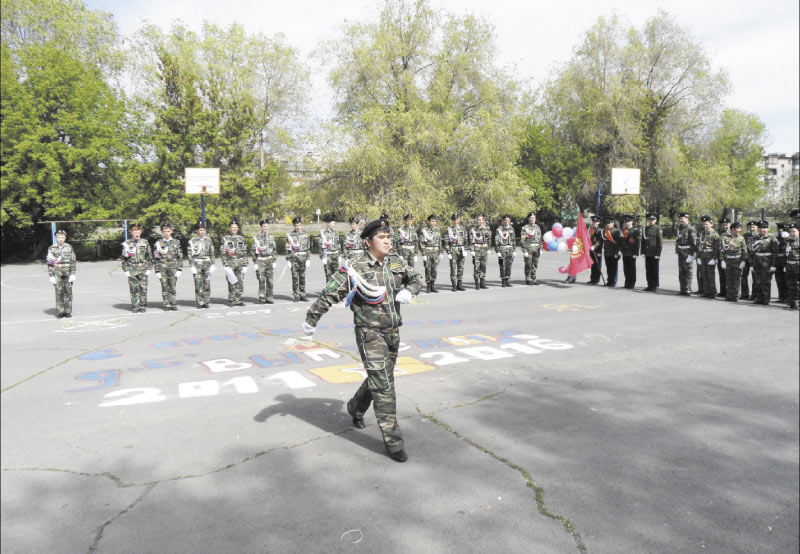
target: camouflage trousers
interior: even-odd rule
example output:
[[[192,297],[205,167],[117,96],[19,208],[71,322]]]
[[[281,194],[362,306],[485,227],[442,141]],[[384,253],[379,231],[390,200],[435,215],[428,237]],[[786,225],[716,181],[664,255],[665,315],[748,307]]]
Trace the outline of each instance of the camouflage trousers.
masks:
[[[402,246],[398,249],[398,253],[408,266],[413,269],[414,267],[415,248],[413,246],[407,248]]]
[[[145,273],[145,270],[131,275],[128,279],[132,307],[134,310],[147,307],[147,295],[148,277]]]
[[[770,261],[768,260],[764,263],[760,263],[757,258],[753,265],[753,288],[754,302],[767,305],[770,303],[772,274],[770,270]]]
[[[498,253],[500,254],[499,260],[500,276],[502,280],[510,279],[512,266],[513,262],[513,250],[509,249],[507,250],[502,250]]]
[[[341,265],[341,256],[338,252],[336,253],[329,253],[326,258],[322,258],[325,275],[325,279],[326,283],[330,280],[333,275],[338,271]]]
[[[161,277],[160,279],[161,283],[163,304],[165,308],[176,307],[176,288],[177,278],[176,274],[179,269],[174,267],[161,267],[158,271]]]
[[[745,266],[742,270],[741,279],[741,299],[748,299],[750,296],[750,289],[748,280],[751,272],[751,264],[748,262],[746,262]]]
[[[69,282],[69,271],[62,272],[57,270],[53,275],[56,280],[55,288],[56,304],[59,315],[67,314],[71,314],[72,310],[72,283]]]
[[[717,269],[719,280],[720,285],[719,286],[719,292],[727,298],[727,276],[726,269],[723,269],[718,260],[717,265]]]
[[[733,301],[738,301],[740,293],[742,271],[739,267],[739,261],[733,261],[730,262],[726,261],[726,267],[724,271],[726,286],[725,292],[726,296],[726,300]]]
[[[273,269],[274,258],[270,256],[257,258],[254,262],[256,275],[259,285],[259,290],[258,295],[260,303],[273,302],[273,283],[274,267]]]
[[[787,261],[785,268],[785,275],[787,291],[786,294],[786,300],[788,304],[797,306],[800,301],[800,264],[792,261]]]
[[[197,271],[197,273],[193,275],[194,279],[195,296],[197,305],[199,307],[209,303],[210,299],[210,282],[211,274],[209,270],[213,263],[209,258],[205,260],[197,260],[194,265]]]
[[[228,302],[232,304],[241,304],[243,301],[243,289],[244,291],[243,278],[244,274],[242,270],[247,266],[247,259],[233,259],[228,261],[228,267],[230,267],[237,280],[236,284],[231,284],[226,275],[226,280],[228,288]]]
[[[426,248],[423,257],[423,263],[425,271],[425,279],[427,283],[434,283],[437,276],[437,269],[439,261],[439,249]]]
[[[524,256],[524,274],[526,283],[531,283],[536,280],[536,272],[538,268],[538,263],[540,255],[540,249],[537,247],[530,251],[527,256]]]
[[[299,300],[305,296],[306,270],[306,261],[310,259],[307,254],[302,254],[300,255],[294,254],[288,259],[291,266],[292,282],[293,296],[295,300]]]
[[[484,246],[478,246],[476,245],[473,252],[473,276],[476,281],[486,278],[486,269],[488,257],[488,248]]]
[[[678,269],[680,292],[685,293],[691,293],[691,288],[693,269],[693,262],[686,262],[686,256],[679,254],[678,265]]]
[[[404,441],[397,421],[396,410],[396,397],[394,381],[394,371],[400,344],[399,329],[381,329],[362,327],[355,327],[356,342],[367,376],[348,404],[357,416],[362,416],[372,403],[378,424],[382,433],[385,446],[389,452],[396,452],[403,449]]]
[[[709,263],[710,259],[704,259],[698,258],[698,274],[700,278],[701,287],[697,290],[707,298],[711,298],[715,296],[717,291],[716,286],[716,265],[710,265]]]
[[[462,247],[453,247],[449,254],[450,276],[451,283],[455,285],[457,283],[462,281],[465,257],[464,248]]]

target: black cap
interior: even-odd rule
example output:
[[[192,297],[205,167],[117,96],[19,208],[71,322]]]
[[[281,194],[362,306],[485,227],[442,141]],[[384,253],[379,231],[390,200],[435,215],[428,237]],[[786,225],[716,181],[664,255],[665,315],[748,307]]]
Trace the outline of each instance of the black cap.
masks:
[[[707,215],[705,215],[701,217],[701,221],[704,222],[711,222],[713,221],[711,217]]]
[[[403,219],[406,220],[413,219],[413,215],[409,214],[405,214]]]
[[[753,220],[749,221],[748,221],[747,225],[750,226],[757,226],[758,224],[758,222]]]
[[[352,224],[354,223],[357,224],[359,223],[359,219],[356,217],[350,217],[349,219],[349,223]]]
[[[379,218],[379,219],[369,222],[364,228],[361,233],[360,237],[363,239],[370,238],[378,232],[379,230],[384,229],[388,230],[390,227],[388,219],[384,218]]]
[[[730,223],[730,220],[726,217],[725,217],[721,219],[720,220],[719,222],[724,224],[725,223]]]
[[[740,228],[742,227],[742,223],[738,221],[731,224],[731,229]]]
[[[627,222],[631,222],[635,220],[634,216],[630,215],[625,215],[624,217],[624,221]]]
[[[141,230],[142,228],[142,226],[138,223],[133,223],[132,227],[131,225],[131,230],[135,230],[137,229]]]
[[[776,224],[776,228],[779,229],[784,229],[785,225],[783,222],[777,222]]]
[[[599,222],[603,220],[598,216],[594,215],[595,216],[591,216],[591,221],[594,222]]]
[[[323,217],[323,221],[327,223],[335,221],[337,219],[331,214],[327,214]]]
[[[302,223],[302,218],[298,216],[297,216],[293,218],[292,223],[295,224]]]
[[[235,219],[231,219],[229,226],[235,225],[240,226],[240,225],[239,221],[234,218]]]
[[[689,213],[685,212],[680,212],[676,215],[678,215],[678,217],[684,217],[688,218],[690,217]]]
[[[505,218],[512,219],[510,215],[508,214],[506,214],[502,216],[502,220],[503,220],[507,219]]]
[[[536,213],[533,211],[532,211],[528,213],[527,216],[528,219],[533,216],[536,216]]]
[[[769,228],[769,224],[767,221],[763,221],[763,220],[758,222],[758,227],[761,228]]]
[[[161,224],[160,229],[163,230],[167,228],[168,228],[172,229],[173,227],[170,222],[165,222]]]
[[[451,215],[451,220],[455,221],[454,220],[461,217],[459,213],[457,212],[456,212]]]
[[[615,223],[615,221],[616,221],[614,217],[609,217],[611,216],[605,218],[605,224]]]
[[[434,214],[430,214],[427,219],[429,221],[433,220],[431,219],[435,219],[438,217]]]
[[[792,223],[788,225],[787,229],[796,229],[800,230],[800,229],[796,223]]]
[[[260,220],[259,225],[270,224],[272,223],[272,218],[268,217],[267,218]]]
[[[646,219],[658,219],[658,217],[655,213],[651,212],[648,212],[646,215]]]
[[[202,228],[205,229],[206,227],[205,223],[202,222],[204,221],[198,221],[195,226],[195,230]]]

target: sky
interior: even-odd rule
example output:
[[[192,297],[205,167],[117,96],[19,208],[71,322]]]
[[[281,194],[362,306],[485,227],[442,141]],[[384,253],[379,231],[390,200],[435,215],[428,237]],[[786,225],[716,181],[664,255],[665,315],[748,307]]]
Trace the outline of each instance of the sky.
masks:
[[[662,8],[699,41],[715,68],[724,69],[730,77],[733,92],[725,99],[725,106],[756,114],[765,123],[768,135],[765,147],[768,152],[791,154],[800,150],[800,3],[796,0],[671,0],[667,2],[644,0],[568,0],[563,3],[541,0],[428,0],[433,8],[456,14],[472,13],[484,17],[495,26],[497,34],[498,64],[513,69],[513,75],[534,85],[542,83],[554,69],[567,62],[584,34],[600,16],[619,15],[639,29]],[[123,36],[134,34],[146,20],[166,30],[174,20],[181,20],[187,27],[199,31],[204,20],[225,27],[235,22],[242,24],[249,33],[282,34],[299,50],[312,70],[312,102],[317,113],[330,113],[331,95],[323,75],[309,55],[321,40],[337,39],[345,22],[375,20],[382,2],[378,0],[131,0],[85,0],[88,7],[112,12]]]

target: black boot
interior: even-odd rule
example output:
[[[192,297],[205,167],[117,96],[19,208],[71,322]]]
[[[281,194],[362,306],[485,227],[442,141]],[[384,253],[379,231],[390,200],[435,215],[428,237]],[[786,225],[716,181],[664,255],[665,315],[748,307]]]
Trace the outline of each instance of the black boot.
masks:
[[[506,279],[506,286],[508,287],[512,287],[512,284],[510,282],[510,277]]]
[[[485,283],[485,279],[481,278],[483,279],[480,279],[480,288],[483,289],[487,289],[488,287]]]
[[[432,293],[436,293],[440,292],[435,288],[435,283],[433,282],[431,282],[431,291]]]
[[[464,291],[466,290],[463,285],[462,282],[463,281],[458,281],[456,287],[457,290],[460,291]]]
[[[427,284],[427,293],[431,293],[432,291],[432,284],[433,283],[429,282]]]
[[[455,292],[457,290],[457,286],[456,283],[452,283],[451,286],[453,292]]]
[[[501,285],[503,288],[507,287],[507,280],[505,278],[501,278]]]
[[[477,290],[481,288],[480,284],[480,280],[479,279],[475,279],[475,289]]]

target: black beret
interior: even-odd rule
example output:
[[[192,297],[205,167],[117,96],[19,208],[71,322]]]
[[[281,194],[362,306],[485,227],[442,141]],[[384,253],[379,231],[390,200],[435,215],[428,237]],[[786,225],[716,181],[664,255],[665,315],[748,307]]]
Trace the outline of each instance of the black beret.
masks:
[[[270,224],[272,223],[272,219],[269,217],[266,218],[261,220],[260,219],[259,225]]]
[[[648,212],[646,215],[646,219],[658,219],[658,217],[655,213],[651,212]]]
[[[601,220],[601,218],[600,217],[595,215],[596,216],[592,216],[591,219],[592,222],[600,222]]]
[[[427,219],[429,221],[433,220],[431,219],[435,219],[438,217],[434,214],[430,214]]]
[[[292,223],[295,224],[302,223],[302,218],[298,216],[297,215],[294,219],[293,217]]]
[[[767,221],[763,221],[758,222],[758,227],[761,228],[769,228],[769,224]]]
[[[680,212],[676,215],[678,215],[678,217],[684,217],[688,218],[690,217],[689,213],[685,212]]]
[[[131,230],[135,230],[137,229],[141,230],[142,228],[142,227],[139,223],[135,223],[131,226]]]
[[[413,215],[409,214],[405,214],[403,219],[406,220],[413,219]]]
[[[753,220],[752,220],[747,223],[748,226],[757,226],[758,224],[759,223]]]
[[[510,215],[508,214],[506,214],[502,216],[502,219],[505,220],[506,218],[511,219],[512,219]]]
[[[459,213],[457,212],[456,212],[451,215],[451,220],[454,220],[460,217],[461,217]]]
[[[719,220],[720,223],[730,223],[730,220],[726,217],[723,218]]]
[[[737,228],[741,228],[742,227],[742,223],[738,221],[731,224],[731,229]]]
[[[202,228],[205,229],[206,227],[205,223],[199,220],[195,226],[195,230]]]
[[[165,222],[161,224],[160,229],[163,230],[167,228],[172,228],[172,226],[169,222]]]
[[[357,224],[359,223],[359,219],[356,217],[350,217],[349,219],[349,223],[352,224],[354,223]]]
[[[326,223],[335,221],[337,219],[331,214],[327,214],[323,217],[323,221],[326,222]]]
[[[230,221],[229,226],[235,225],[240,226],[239,222],[235,218]]]
[[[785,225],[783,222],[777,222],[776,224],[776,228],[779,229],[784,229]]]
[[[390,226],[387,218],[380,218],[379,219],[369,222],[364,228],[361,233],[360,237],[363,239],[370,238],[380,230],[383,229],[389,230]]]
[[[536,213],[533,211],[532,211],[528,213],[527,217],[528,219],[533,216],[536,216]]]
[[[711,217],[707,215],[705,215],[701,217],[701,221],[704,222],[711,222],[713,221]]]
[[[790,229],[799,229],[797,224],[793,223],[790,223],[787,228]]]

